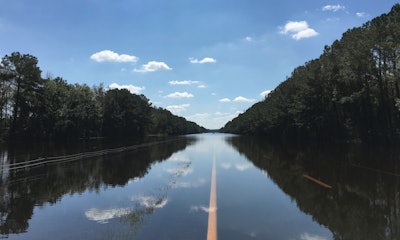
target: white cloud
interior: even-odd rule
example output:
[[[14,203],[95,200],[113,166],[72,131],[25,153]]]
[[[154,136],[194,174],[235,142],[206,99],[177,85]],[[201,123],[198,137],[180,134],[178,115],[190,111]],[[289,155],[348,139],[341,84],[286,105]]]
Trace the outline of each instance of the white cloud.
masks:
[[[153,72],[161,70],[172,70],[172,68],[171,68],[164,62],[151,61],[146,64],[142,65],[143,66],[139,69],[136,69],[136,68],[132,71],[137,72],[144,72],[142,73],[149,72]]]
[[[237,102],[252,102],[256,101],[254,99],[250,99],[240,96],[237,97],[232,101]]]
[[[186,119],[190,121],[195,122],[200,125],[205,127],[206,124],[212,122],[212,118],[211,114],[207,113],[196,113],[196,114],[188,116],[185,116]]]
[[[174,80],[176,81],[170,81],[169,84],[172,85],[189,85],[200,84],[200,82],[198,81],[186,80],[180,81]]]
[[[226,123],[227,122],[238,116],[238,114],[242,113],[242,111],[235,111],[233,112],[225,112],[205,113],[199,113],[189,116],[184,116],[189,120],[195,122],[200,125],[205,127],[209,129],[218,129],[225,125]]]
[[[192,121],[195,120],[201,119],[205,119],[211,115],[207,113],[197,113],[193,115],[188,117],[188,119]]]
[[[190,63],[197,64],[211,63],[215,63],[216,61],[216,59],[210,57],[206,57],[204,58],[200,60],[199,60],[196,58],[189,58]]]
[[[280,32],[282,34],[286,34],[284,35],[290,34],[293,39],[298,40],[302,39],[303,38],[308,38],[313,37],[318,35],[319,33],[317,32],[313,29],[309,27],[307,22],[305,21],[290,21],[286,23],[286,24]]]
[[[247,36],[243,39],[247,42],[253,42],[254,40],[252,37],[248,36]]]
[[[294,21],[291,21],[287,22],[282,31],[283,34],[287,34],[293,32],[299,32],[304,30],[308,28],[308,23],[305,21],[300,21],[296,22]]]
[[[106,209],[102,209],[92,208],[84,213],[87,219],[101,223],[108,223],[108,220],[119,217],[129,214],[132,210],[128,208],[124,208]]]
[[[194,95],[190,93],[186,92],[176,92],[174,93],[169,94],[165,97],[172,98],[190,98],[194,97]]]
[[[266,90],[262,92],[261,91],[260,96],[264,98],[268,96],[269,92],[270,94],[272,90]]]
[[[173,81],[169,81],[169,84],[172,85],[197,85],[198,88],[206,88],[207,86],[203,84],[199,81],[188,80],[184,80],[180,81],[175,80]]]
[[[222,102],[230,102],[232,101],[228,98],[223,98],[218,101]]]
[[[331,11],[335,12],[340,10],[344,10],[345,8],[346,7],[338,4],[336,5],[326,5],[323,7],[322,8],[323,11]]]
[[[140,87],[132,85],[120,85],[116,83],[113,83],[109,85],[109,89],[126,89],[130,91],[131,93],[135,94],[139,94],[146,88],[144,87]]]
[[[123,54],[119,54],[114,52],[110,50],[105,50],[92,54],[90,58],[95,61],[98,62],[133,62],[133,63],[137,62],[138,58],[135,56]]]
[[[226,123],[236,117],[241,113],[243,112],[239,111],[236,111],[234,112],[229,112],[225,113],[217,112],[213,115],[215,116],[208,122],[213,122],[217,125],[218,124],[219,126],[213,128],[218,128],[223,126]],[[211,127],[210,129],[212,129]]]
[[[314,29],[308,28],[308,29],[301,31],[291,36],[296,40],[299,40],[303,38],[309,38],[315,36],[319,35],[318,34]]]
[[[335,22],[339,22],[340,20],[340,18],[334,17],[332,18],[328,18],[327,17],[326,22],[331,22],[329,23]]]
[[[364,12],[358,12],[357,11],[356,16],[361,18],[366,16],[366,13]]]
[[[175,114],[178,113],[179,113],[186,110],[189,106],[190,108],[190,104],[183,104],[179,105],[171,105],[166,107],[166,109],[170,111]]]

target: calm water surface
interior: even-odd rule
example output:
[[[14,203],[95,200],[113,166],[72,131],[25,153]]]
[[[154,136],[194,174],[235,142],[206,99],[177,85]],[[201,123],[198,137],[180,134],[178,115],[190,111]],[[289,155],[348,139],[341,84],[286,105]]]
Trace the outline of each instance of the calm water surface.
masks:
[[[0,208],[1,220],[0,225],[1,237],[15,239],[207,239],[207,235],[212,165],[215,158],[216,171],[218,239],[274,239],[297,240],[360,239],[400,239],[400,168],[398,163],[400,155],[396,149],[378,149],[344,146],[332,148],[312,147],[289,147],[273,145],[259,139],[217,134],[206,134],[178,138],[153,145],[122,152],[16,170],[9,169],[11,163],[47,155],[42,150],[29,154],[24,152],[3,150],[0,156],[1,162]],[[331,189],[325,188],[303,177],[304,173],[331,185]],[[50,154],[61,154],[55,151]]]

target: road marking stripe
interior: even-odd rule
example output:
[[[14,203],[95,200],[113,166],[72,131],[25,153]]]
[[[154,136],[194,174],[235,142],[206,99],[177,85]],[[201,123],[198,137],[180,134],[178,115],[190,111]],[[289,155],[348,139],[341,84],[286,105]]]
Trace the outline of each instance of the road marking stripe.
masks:
[[[211,182],[210,199],[209,208],[208,227],[207,236],[207,240],[217,240],[217,206],[216,185],[216,159],[215,154],[214,152],[213,161],[212,171]]]

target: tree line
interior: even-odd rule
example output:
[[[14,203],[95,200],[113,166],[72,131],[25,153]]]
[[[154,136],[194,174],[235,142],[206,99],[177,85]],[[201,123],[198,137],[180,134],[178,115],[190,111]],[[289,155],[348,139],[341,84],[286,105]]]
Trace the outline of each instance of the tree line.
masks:
[[[305,139],[331,141],[390,141],[399,139],[400,125],[400,4],[395,4],[390,12],[375,18],[359,27],[350,29],[343,34],[341,39],[334,41],[331,46],[326,46],[321,56],[296,68],[288,78],[277,87],[262,101],[255,104],[245,112],[226,124],[221,130],[227,132],[254,135],[265,135],[275,139],[292,140],[301,140]]]
[[[132,94],[127,89],[105,89],[102,85],[90,87],[85,84],[70,84],[60,77],[41,77],[41,70],[38,66],[38,59],[31,55],[14,52],[10,55],[6,55],[1,59],[0,68],[0,140],[6,141],[23,140],[60,140],[85,139],[100,137],[124,139],[141,137],[148,134],[162,134],[175,135],[204,132],[204,128],[181,117],[175,116],[167,110],[153,107],[147,98],[143,95]]]

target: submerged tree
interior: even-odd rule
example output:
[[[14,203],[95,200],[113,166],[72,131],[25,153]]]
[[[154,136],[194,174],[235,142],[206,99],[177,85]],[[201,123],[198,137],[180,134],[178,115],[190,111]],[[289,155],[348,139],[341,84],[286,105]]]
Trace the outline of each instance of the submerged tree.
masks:
[[[326,46],[322,55],[317,59],[308,62],[303,66],[296,68],[288,79],[280,84],[264,101],[256,104],[233,120],[225,125],[223,131],[245,134],[259,134],[281,139],[290,140],[307,139],[332,141],[343,140],[378,141],[391,141],[400,138],[400,67],[398,62],[400,55],[400,4],[396,4],[388,14],[384,14],[366,23],[361,27],[351,29],[344,33],[340,41],[336,41],[330,46]]]
[[[37,117],[38,100],[40,95],[41,88],[43,83],[40,75],[41,71],[37,65],[38,61],[36,57],[28,54],[22,54],[15,52],[10,55],[6,55],[2,60],[3,70],[6,74],[2,75],[2,81],[4,86],[8,82],[12,90],[12,119],[9,134],[11,138],[17,138],[30,136],[30,132],[32,128],[30,119]]]
[[[141,137],[146,133],[150,125],[150,104],[148,100],[145,96],[132,94],[126,89],[113,89],[108,91],[107,91],[104,97],[103,129],[104,136],[112,138],[124,138]]]
[[[191,134],[205,132],[206,130],[205,128],[201,127],[194,122],[188,121],[184,118],[173,115],[170,111],[162,108],[153,108],[151,112],[152,124],[150,129],[150,133],[155,134],[170,135],[174,135]]]
[[[161,115],[153,114],[159,111],[152,108],[147,98],[143,95],[132,94],[127,89],[117,90],[119,89],[106,90],[102,84],[91,88],[85,84],[70,84],[60,77],[52,78],[49,73],[43,80],[38,64],[37,58],[31,55],[15,52],[10,55],[3,57],[0,63],[0,140],[21,140],[26,141],[88,139],[94,137],[125,138],[137,138],[149,133],[151,125],[158,127],[151,129],[172,135],[198,132],[201,127],[181,117],[174,116],[169,112]],[[162,117],[167,116],[167,123],[171,125],[166,127]]]

